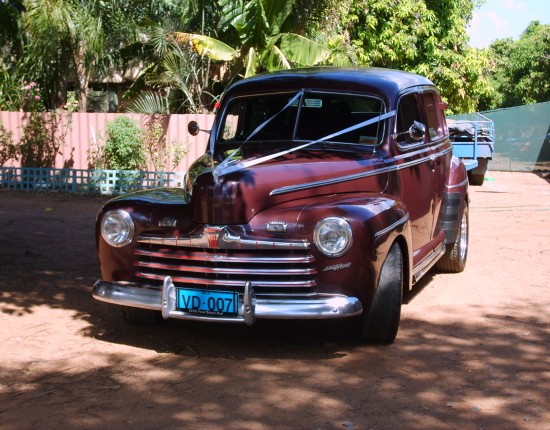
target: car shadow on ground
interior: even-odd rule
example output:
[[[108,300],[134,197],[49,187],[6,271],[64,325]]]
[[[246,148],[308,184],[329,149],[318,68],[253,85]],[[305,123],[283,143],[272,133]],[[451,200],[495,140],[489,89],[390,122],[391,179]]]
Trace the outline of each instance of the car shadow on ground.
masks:
[[[115,306],[93,301],[90,288],[98,276],[93,231],[98,204],[36,201],[29,207],[28,197],[0,209],[5,220],[0,226],[0,315],[18,320],[44,309],[61,310],[64,320],[43,322],[57,326],[71,320],[79,322],[79,332],[66,331],[67,352],[62,360],[33,360],[32,351],[12,351],[29,357],[0,366],[0,421],[5,428],[227,428],[474,428],[544,428],[550,385],[547,362],[550,339],[545,303],[533,299],[500,312],[477,307],[480,318],[439,320],[404,315],[396,342],[390,346],[360,345],[353,340],[345,321],[260,321],[254,326],[168,321],[156,327],[128,327]],[[431,272],[404,296],[404,311],[433,280]],[[41,334],[42,325],[33,329],[36,349],[49,340]],[[8,337],[16,345],[18,332]],[[444,312],[457,312],[452,303]],[[25,369],[14,367],[13,363],[25,363]]]

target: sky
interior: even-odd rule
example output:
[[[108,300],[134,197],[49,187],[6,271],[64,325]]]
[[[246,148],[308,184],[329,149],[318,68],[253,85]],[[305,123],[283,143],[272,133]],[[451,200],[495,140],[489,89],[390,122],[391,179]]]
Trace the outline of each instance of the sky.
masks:
[[[481,7],[474,10],[474,15],[468,32],[470,36],[470,46],[478,48],[483,48],[487,47],[495,40],[509,37],[517,41],[521,34],[526,28],[531,21],[537,20],[542,24],[550,25],[550,0],[486,0]]]

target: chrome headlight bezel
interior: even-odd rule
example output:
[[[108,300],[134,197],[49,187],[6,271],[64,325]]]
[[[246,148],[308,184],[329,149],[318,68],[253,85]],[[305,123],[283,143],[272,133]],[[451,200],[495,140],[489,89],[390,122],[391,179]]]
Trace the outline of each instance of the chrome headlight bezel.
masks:
[[[122,247],[127,245],[133,240],[135,232],[135,225],[131,216],[127,211],[120,209],[116,209],[108,212],[103,215],[100,225],[101,236],[106,243],[114,247]]]
[[[345,219],[338,217],[327,217],[317,223],[314,231],[313,240],[318,250],[325,255],[332,258],[337,258],[342,256],[349,251],[353,242],[353,234],[351,226]]]

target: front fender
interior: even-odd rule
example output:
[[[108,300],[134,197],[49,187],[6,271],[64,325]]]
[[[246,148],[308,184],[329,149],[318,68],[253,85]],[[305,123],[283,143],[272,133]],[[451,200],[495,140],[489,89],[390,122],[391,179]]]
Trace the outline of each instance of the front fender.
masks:
[[[282,220],[282,216],[287,216],[288,228],[287,234],[311,242],[311,252],[316,260],[318,292],[337,293],[358,297],[364,305],[369,305],[374,295],[381,267],[392,243],[398,239],[404,254],[406,267],[412,267],[409,254],[411,240],[409,214],[402,202],[392,197],[379,194],[354,194],[352,195],[335,195],[320,197],[306,201],[294,202],[295,206],[292,211],[287,204],[282,208],[274,207],[263,212],[252,221],[255,225],[254,230],[261,229],[267,222]],[[341,217],[349,223],[353,232],[353,243],[349,251],[341,257],[329,257],[321,253],[314,244],[313,238],[316,225],[325,217]]]
[[[137,245],[137,237],[144,232],[157,231],[176,231],[176,228],[186,231],[191,227],[191,211],[188,202],[188,196],[185,190],[173,188],[163,188],[136,192],[117,197],[106,203],[100,210],[97,215],[95,232],[97,256],[101,277],[106,282],[129,282],[136,281],[134,264],[137,259],[135,252]],[[116,209],[122,209],[130,214],[134,222],[135,228],[135,234],[131,243],[120,248],[115,248],[107,244],[101,236],[100,227],[102,217],[108,212]],[[160,227],[159,223],[164,219],[170,219],[177,220],[177,227]]]

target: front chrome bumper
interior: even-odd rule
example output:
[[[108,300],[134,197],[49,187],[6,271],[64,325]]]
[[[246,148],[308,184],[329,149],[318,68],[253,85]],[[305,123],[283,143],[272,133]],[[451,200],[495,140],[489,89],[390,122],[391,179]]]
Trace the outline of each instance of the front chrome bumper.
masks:
[[[287,319],[327,319],[349,317],[361,314],[363,310],[361,303],[358,298],[339,295],[320,295],[315,298],[294,299],[256,298],[253,289],[253,285],[249,282],[245,285],[244,293],[239,295],[239,306],[238,317],[211,317],[187,313],[176,309],[176,289],[170,277],[165,277],[162,290],[144,288],[132,283],[110,283],[98,280],[93,287],[93,297],[98,300],[119,305],[161,311],[164,319],[172,318],[181,319],[226,322],[237,322],[249,325],[254,324],[256,318]]]

